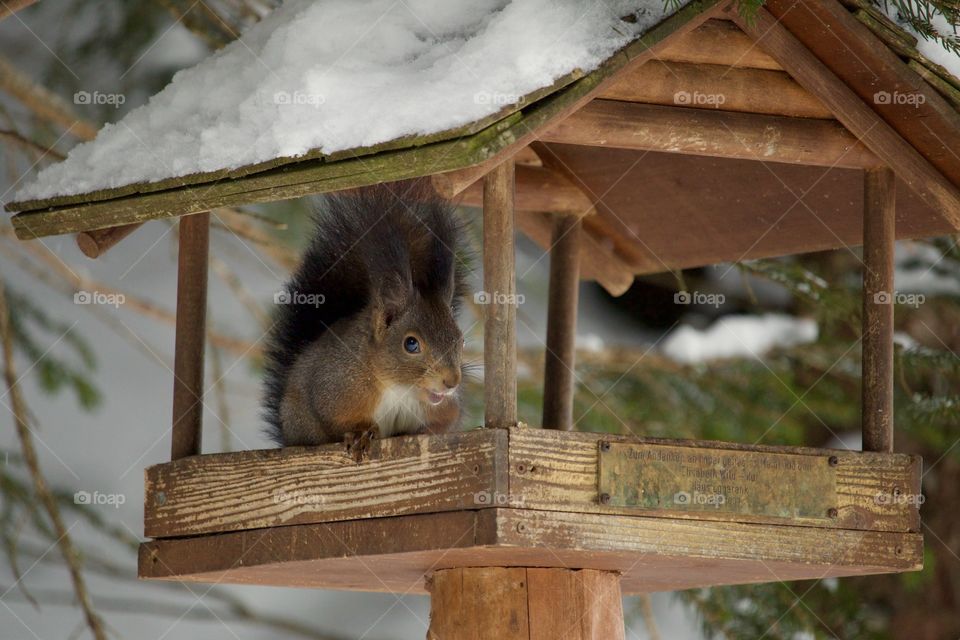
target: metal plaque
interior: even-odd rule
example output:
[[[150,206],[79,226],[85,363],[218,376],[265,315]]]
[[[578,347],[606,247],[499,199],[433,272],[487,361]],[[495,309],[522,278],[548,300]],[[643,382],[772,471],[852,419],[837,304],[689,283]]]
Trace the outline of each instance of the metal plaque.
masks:
[[[836,458],[826,456],[642,444],[600,442],[599,485],[600,502],[604,505],[642,509],[693,512],[712,512],[786,518],[817,518],[827,520],[837,517]]]

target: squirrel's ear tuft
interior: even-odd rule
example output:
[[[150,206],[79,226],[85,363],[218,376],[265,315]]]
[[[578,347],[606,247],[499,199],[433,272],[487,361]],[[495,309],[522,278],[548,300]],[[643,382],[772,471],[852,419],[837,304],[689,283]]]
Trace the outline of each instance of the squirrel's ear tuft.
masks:
[[[409,303],[412,293],[412,284],[408,278],[404,278],[399,273],[394,273],[377,284],[373,298],[373,313],[374,331],[377,338],[382,338],[384,334]]]

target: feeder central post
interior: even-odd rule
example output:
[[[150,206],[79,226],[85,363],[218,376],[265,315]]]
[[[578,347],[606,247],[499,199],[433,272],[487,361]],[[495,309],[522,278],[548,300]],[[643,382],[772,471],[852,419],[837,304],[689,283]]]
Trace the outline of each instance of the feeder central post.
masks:
[[[439,570],[428,579],[428,586],[431,596],[430,625],[426,640],[624,640],[625,631],[619,575],[614,572],[585,569],[505,567],[475,567]]]
[[[171,460],[201,454],[204,377],[209,241],[209,212],[180,217],[179,226],[178,282],[177,293],[173,411]]]
[[[863,250],[862,384],[862,447],[863,451],[893,452],[893,427],[894,307],[896,295],[894,287],[895,209],[895,176],[890,168],[866,170],[864,181]]]
[[[554,222],[550,253],[550,271],[547,322],[547,331],[542,422],[544,428],[567,430],[573,430],[573,400],[575,381],[575,347],[580,269],[580,239],[582,222],[579,216],[557,216]]]
[[[512,157],[492,169],[484,178],[483,195],[483,275],[484,287],[480,301],[484,306],[484,353],[485,427],[501,428],[517,425],[516,352],[516,308],[515,239],[515,167]]]

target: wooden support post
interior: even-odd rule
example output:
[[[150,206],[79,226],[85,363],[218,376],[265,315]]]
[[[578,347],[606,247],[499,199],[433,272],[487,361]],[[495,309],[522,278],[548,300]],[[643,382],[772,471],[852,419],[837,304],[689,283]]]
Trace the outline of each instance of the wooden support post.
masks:
[[[578,216],[560,216],[555,219],[550,254],[550,270],[542,424],[545,429],[573,430],[573,400],[575,381],[574,371],[575,361],[575,346],[580,270],[580,237],[582,222]]]
[[[172,438],[171,460],[199,454],[201,450],[204,379],[204,360],[206,325],[209,236],[209,212],[180,217],[179,226],[178,286],[177,295]]]
[[[514,162],[510,159],[493,168],[484,179],[483,212],[483,270],[485,302],[484,346],[485,386],[485,427],[509,427],[517,423],[516,360],[516,307],[514,205],[515,185]]]
[[[862,395],[862,447],[864,451],[893,452],[893,370],[894,362],[893,343],[894,319],[895,176],[889,168],[865,171],[864,188],[863,255],[864,262],[863,282]]]
[[[439,570],[432,575],[428,585],[431,595],[431,619],[427,640],[618,640],[623,640],[625,633],[619,577],[616,573],[584,569],[476,567]]]

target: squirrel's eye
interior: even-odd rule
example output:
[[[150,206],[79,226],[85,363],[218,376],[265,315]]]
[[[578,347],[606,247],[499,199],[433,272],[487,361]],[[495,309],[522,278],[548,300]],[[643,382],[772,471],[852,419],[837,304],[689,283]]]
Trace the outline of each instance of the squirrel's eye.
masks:
[[[418,339],[412,336],[407,336],[404,341],[404,347],[407,352],[413,354],[419,353],[421,349]]]

